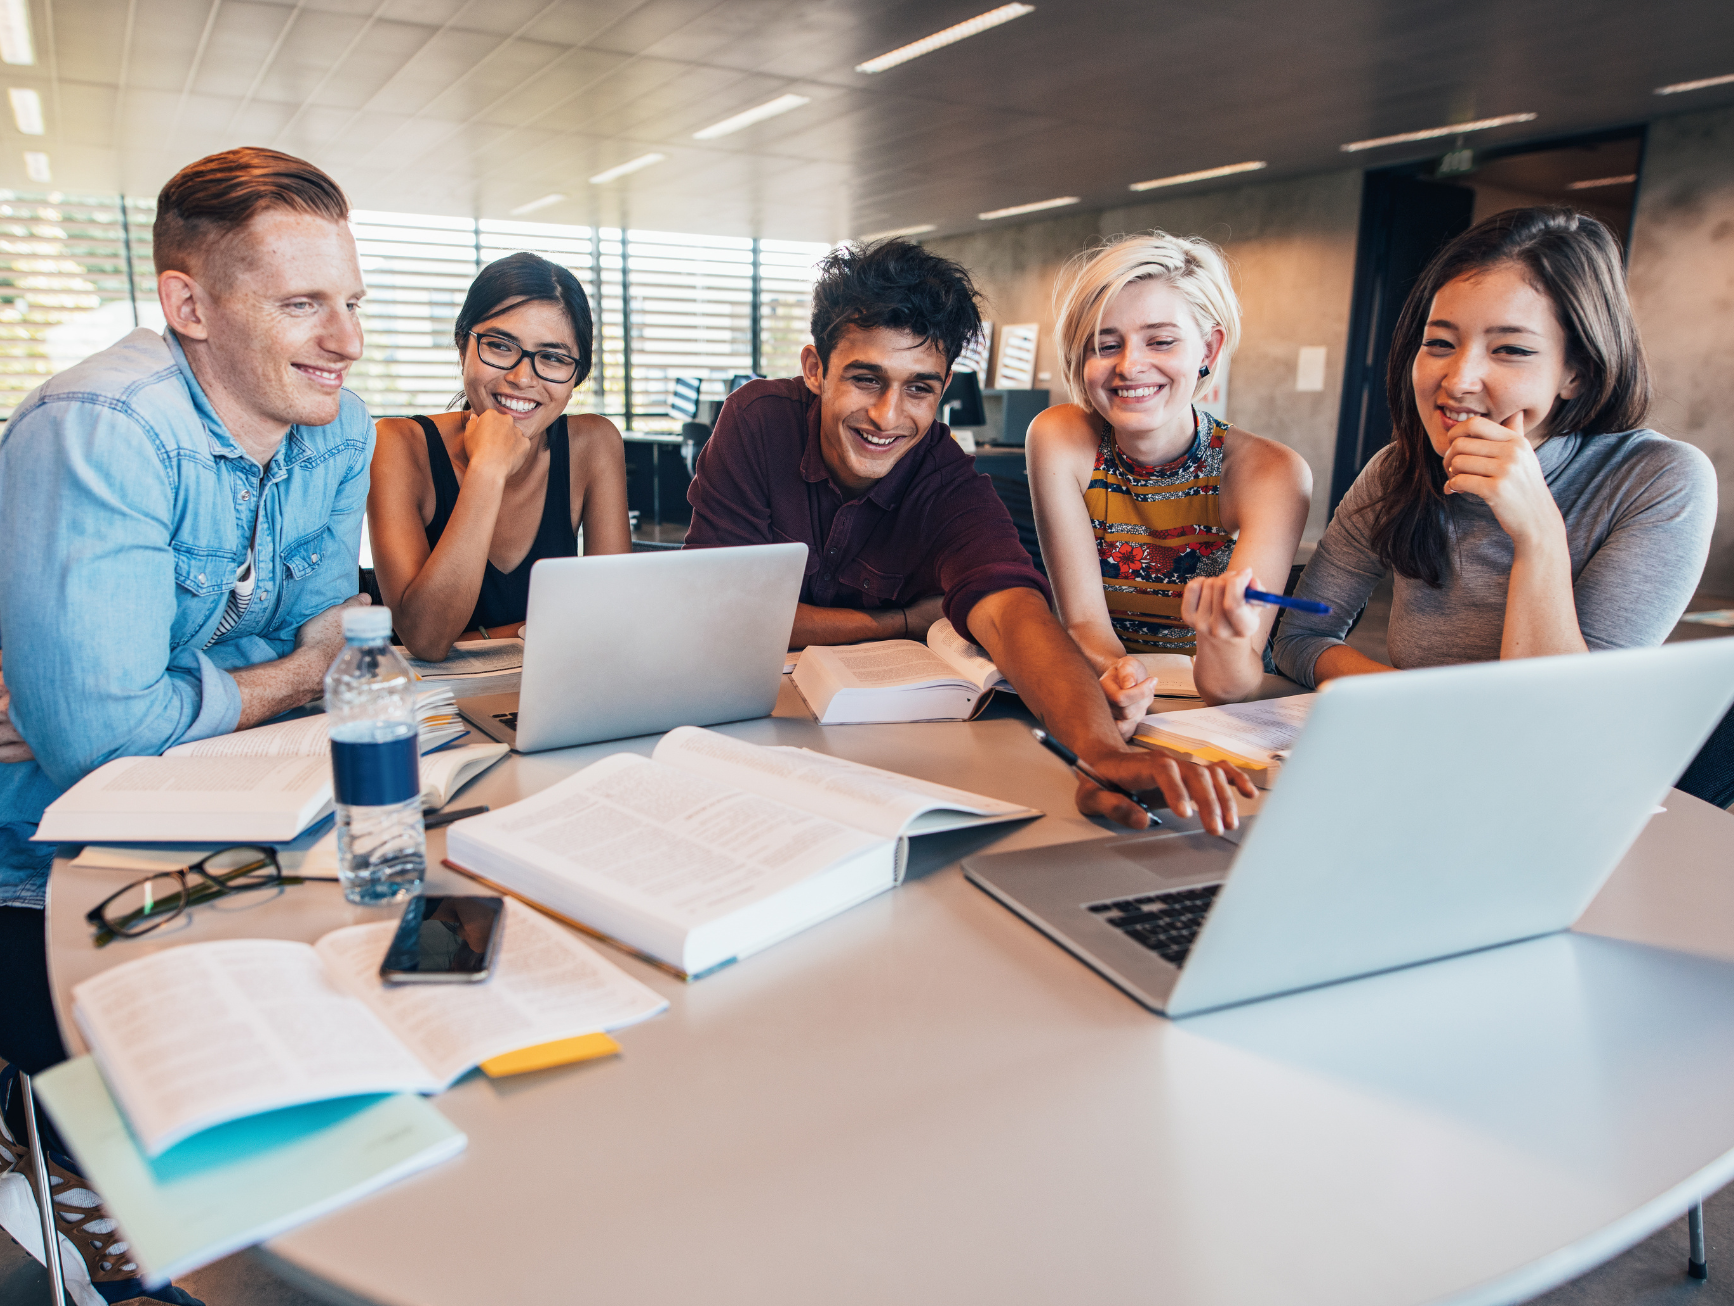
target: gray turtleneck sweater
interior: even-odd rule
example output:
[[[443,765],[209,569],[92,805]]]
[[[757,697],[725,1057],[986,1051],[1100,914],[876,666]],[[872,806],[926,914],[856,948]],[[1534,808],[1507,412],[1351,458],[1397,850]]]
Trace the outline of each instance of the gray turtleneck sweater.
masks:
[[[1578,623],[1589,650],[1659,645],[1687,607],[1704,565],[1717,512],[1717,480],[1709,459],[1695,447],[1648,430],[1592,436],[1568,434],[1544,441],[1536,453],[1567,529]],[[1397,574],[1387,643],[1393,666],[1403,669],[1499,659],[1513,545],[1488,506],[1477,496],[1461,494],[1446,499],[1451,556],[1443,586],[1437,588]],[[1370,546],[1363,510],[1375,499],[1391,451],[1387,448],[1372,459],[1341,502],[1295,593],[1333,606],[1329,617],[1285,610],[1273,652],[1281,673],[1311,688],[1318,656],[1339,643],[1386,570]]]

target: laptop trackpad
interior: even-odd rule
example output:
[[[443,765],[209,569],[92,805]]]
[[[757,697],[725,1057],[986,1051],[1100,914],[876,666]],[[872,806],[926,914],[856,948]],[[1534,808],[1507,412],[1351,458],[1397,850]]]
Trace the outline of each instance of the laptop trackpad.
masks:
[[[1138,834],[1113,838],[1097,846],[1101,851],[1153,874],[1165,883],[1183,884],[1221,881],[1228,873],[1247,823],[1243,820],[1241,830],[1227,832],[1227,836],[1213,836],[1202,832]]]

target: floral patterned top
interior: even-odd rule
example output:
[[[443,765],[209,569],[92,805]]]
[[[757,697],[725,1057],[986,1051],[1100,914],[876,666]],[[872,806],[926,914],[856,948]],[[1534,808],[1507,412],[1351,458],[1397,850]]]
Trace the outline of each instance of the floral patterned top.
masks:
[[[1162,466],[1145,466],[1125,457],[1105,422],[1085,501],[1094,528],[1109,615],[1117,635],[1130,653],[1194,653],[1195,633],[1180,621],[1182,591],[1191,577],[1220,575],[1227,568],[1234,540],[1221,524],[1220,499],[1225,423],[1195,407],[1195,440],[1185,456]]]

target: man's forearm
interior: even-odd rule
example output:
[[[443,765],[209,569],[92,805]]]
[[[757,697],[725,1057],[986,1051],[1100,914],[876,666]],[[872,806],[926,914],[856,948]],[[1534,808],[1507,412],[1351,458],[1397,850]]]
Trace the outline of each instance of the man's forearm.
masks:
[[[872,610],[826,607],[802,603],[797,608],[789,645],[794,648],[803,648],[809,645],[840,645],[870,641],[902,638],[908,629],[907,619],[902,608],[888,608]]]
[[[995,592],[977,603],[967,619],[971,632],[1047,730],[1087,760],[1128,750],[1114,723],[1097,676],[1077,646],[1054,617],[1040,591],[1022,587]]]
[[[321,696],[326,666],[320,660],[320,652],[314,649],[300,648],[280,659],[238,669],[230,673],[240,691],[242,706],[236,729],[245,729],[269,720],[286,711],[302,706]]]

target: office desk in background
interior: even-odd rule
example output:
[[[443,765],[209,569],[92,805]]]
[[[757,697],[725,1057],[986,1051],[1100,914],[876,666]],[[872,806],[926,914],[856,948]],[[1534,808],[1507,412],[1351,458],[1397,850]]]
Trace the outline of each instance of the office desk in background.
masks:
[[[468,1306],[493,1301],[971,1306],[1071,1301],[1385,1306],[1516,1302],[1568,1279],[1652,1232],[1734,1175],[1734,875],[1727,858],[1734,817],[1674,793],[1574,932],[1172,1023],[1148,1013],[962,879],[956,862],[976,850],[1057,844],[1109,833],[1074,811],[1069,773],[1033,743],[1014,706],[971,724],[820,727],[787,698],[776,717],[723,728],[753,742],[800,744],[1046,809],[1038,822],[916,840],[905,886],[689,987],[599,944],[673,1003],[668,1015],[622,1034],[623,1057],[494,1082],[473,1074],[436,1103],[472,1140],[463,1157],[267,1244],[283,1270],[338,1298],[397,1306]],[[244,934],[307,939],[372,914],[343,904],[335,886],[300,885],[275,902],[196,911],[189,928],[95,952],[80,917],[116,877],[57,868],[50,887],[51,959],[64,1026],[69,985],[152,946]],[[614,750],[650,751],[649,738],[509,759],[465,791],[462,802],[509,803]],[[475,886],[440,867],[429,888],[464,893]]]

